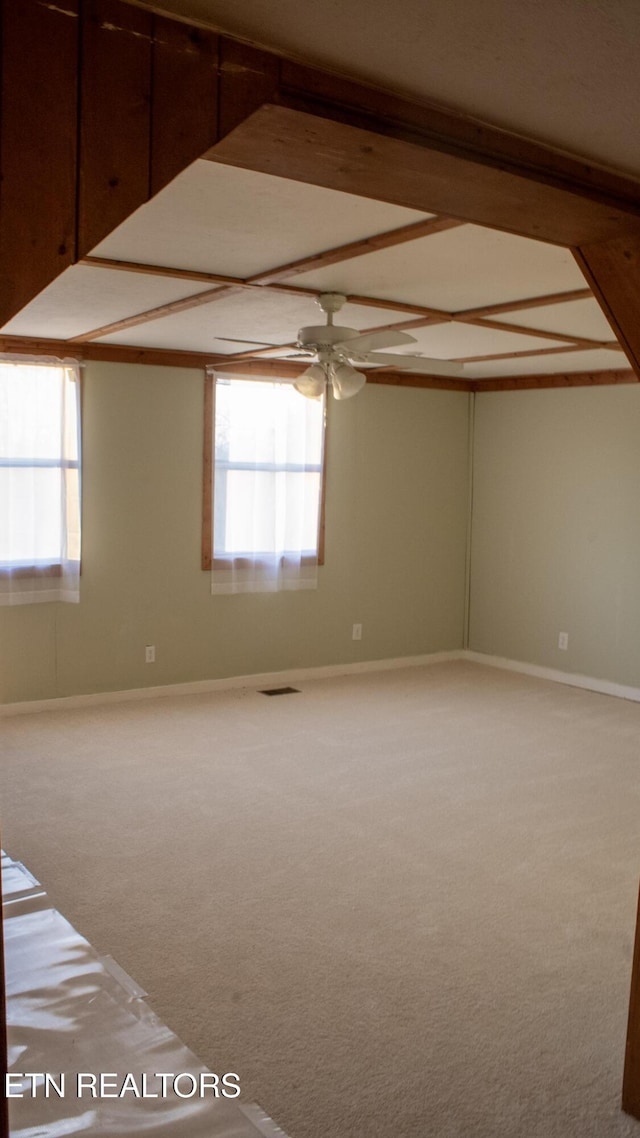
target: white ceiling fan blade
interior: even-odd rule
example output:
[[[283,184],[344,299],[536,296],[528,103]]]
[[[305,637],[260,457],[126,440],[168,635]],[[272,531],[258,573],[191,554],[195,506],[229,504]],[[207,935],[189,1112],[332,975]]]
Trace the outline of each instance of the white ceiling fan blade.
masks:
[[[236,338],[221,336],[214,337],[216,341],[222,341],[231,343],[250,344],[267,348],[272,347],[277,347],[277,345],[264,341],[258,341],[246,338]]]
[[[365,358],[364,363],[393,368],[410,368],[419,370],[431,375],[454,376],[461,376],[464,371],[463,365],[450,361],[419,356],[396,354],[384,352],[369,352]]]
[[[348,354],[356,353],[361,355],[380,348],[391,347],[406,343],[416,343],[416,338],[407,333],[390,329],[377,332],[365,333],[334,344],[335,348],[343,350]]]

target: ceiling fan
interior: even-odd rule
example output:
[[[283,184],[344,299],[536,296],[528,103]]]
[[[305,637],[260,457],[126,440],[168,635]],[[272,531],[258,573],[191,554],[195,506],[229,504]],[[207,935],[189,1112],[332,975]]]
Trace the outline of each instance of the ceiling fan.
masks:
[[[335,399],[342,400],[356,395],[366,383],[366,375],[352,366],[353,362],[398,368],[419,366],[433,375],[449,376],[462,374],[462,365],[439,359],[429,359],[416,355],[392,354],[376,350],[416,342],[413,336],[393,329],[361,334],[351,328],[334,325],[333,318],[346,302],[346,296],[338,293],[325,293],[317,297],[317,302],[327,317],[327,324],[302,327],[298,332],[297,346],[301,351],[288,358],[315,356],[317,361],[307,368],[294,384],[295,389],[307,398],[319,399],[329,383]]]

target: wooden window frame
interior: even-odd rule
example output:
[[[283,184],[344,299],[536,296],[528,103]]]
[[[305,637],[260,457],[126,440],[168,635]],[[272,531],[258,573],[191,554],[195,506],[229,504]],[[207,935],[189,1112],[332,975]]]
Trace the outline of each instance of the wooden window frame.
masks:
[[[241,557],[232,557],[224,558],[216,557],[213,548],[213,477],[215,460],[214,427],[215,384],[216,376],[206,371],[204,378],[203,476],[202,499],[202,535],[201,570],[228,569],[250,563]],[[328,401],[325,397],[325,412],[323,426],[323,435],[320,509],[317,558],[301,558],[302,565],[316,563],[320,566],[325,565],[326,493]],[[264,375],[265,381],[274,382],[273,376]],[[285,554],[281,560],[287,559]]]

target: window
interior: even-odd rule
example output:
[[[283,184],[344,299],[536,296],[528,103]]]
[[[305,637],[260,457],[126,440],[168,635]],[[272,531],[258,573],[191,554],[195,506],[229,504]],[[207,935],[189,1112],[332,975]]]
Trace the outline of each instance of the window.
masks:
[[[314,587],[316,565],[322,562],[325,408],[324,398],[316,401],[302,398],[289,383],[207,376],[205,423],[205,472],[203,540],[203,568],[212,569],[212,592],[268,591],[273,589]]]
[[[77,601],[80,563],[80,382],[77,366],[40,363],[18,363],[0,360],[0,603],[9,604],[57,600]]]

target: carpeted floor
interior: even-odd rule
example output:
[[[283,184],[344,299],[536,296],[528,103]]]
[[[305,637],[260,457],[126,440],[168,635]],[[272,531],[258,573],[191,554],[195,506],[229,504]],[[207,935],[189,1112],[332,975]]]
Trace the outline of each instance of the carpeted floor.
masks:
[[[618,1138],[640,1136],[640,1124],[620,1113],[619,1102],[640,855],[640,705],[468,663],[454,663],[304,683],[301,694],[270,698],[248,690],[17,717],[2,722],[3,844],[43,881],[58,908],[101,952],[110,953],[147,991],[153,1008],[213,1070],[239,1072],[244,1100],[255,1100],[294,1138]]]

